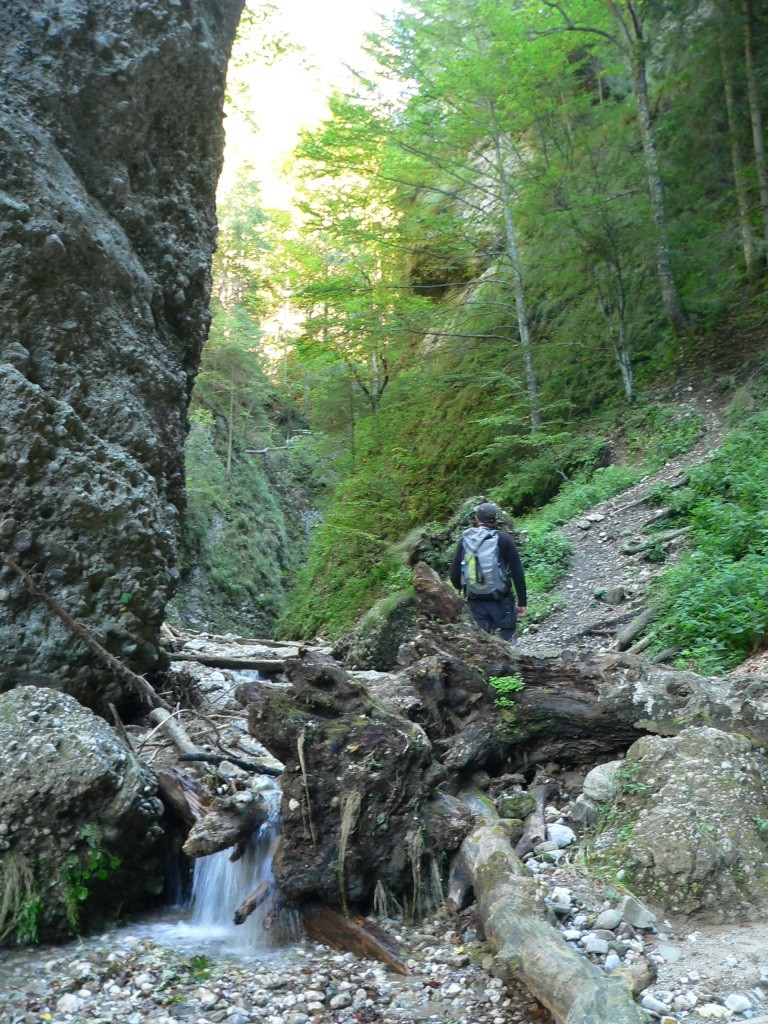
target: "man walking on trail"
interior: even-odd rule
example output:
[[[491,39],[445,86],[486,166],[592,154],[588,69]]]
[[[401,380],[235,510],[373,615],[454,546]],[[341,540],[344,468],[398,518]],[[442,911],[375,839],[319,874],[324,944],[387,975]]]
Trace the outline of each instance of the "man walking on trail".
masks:
[[[520,557],[510,536],[498,530],[497,521],[499,510],[495,504],[486,501],[475,509],[475,526],[465,530],[457,545],[449,573],[452,584],[463,593],[472,616],[481,628],[490,633],[498,631],[503,639],[515,645],[516,618],[526,615],[526,585]],[[513,600],[510,579],[517,597],[517,606]]]

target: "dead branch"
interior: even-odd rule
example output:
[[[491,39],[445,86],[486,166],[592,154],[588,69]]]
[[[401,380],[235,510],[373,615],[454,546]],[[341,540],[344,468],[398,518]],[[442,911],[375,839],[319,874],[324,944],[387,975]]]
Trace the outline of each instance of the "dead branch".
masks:
[[[171,653],[169,657],[171,661],[198,663],[214,668],[242,670],[253,670],[268,673],[278,673],[283,671],[285,667],[285,661],[281,659],[235,658],[219,655],[194,654],[182,653]]]
[[[274,893],[275,887],[272,882],[266,880],[261,882],[254,892],[235,910],[233,919],[235,925],[240,925]]]
[[[216,764],[227,761],[244,770],[274,777],[282,775],[282,769],[277,769],[269,765],[249,761],[230,755],[211,754],[195,752],[180,755],[179,761],[186,762],[202,762]]]

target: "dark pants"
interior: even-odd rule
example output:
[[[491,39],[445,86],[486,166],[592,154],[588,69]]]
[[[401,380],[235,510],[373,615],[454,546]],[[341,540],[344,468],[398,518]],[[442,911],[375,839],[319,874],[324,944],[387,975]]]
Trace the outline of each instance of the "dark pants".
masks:
[[[492,634],[498,631],[503,639],[509,642],[514,642],[517,616],[516,606],[511,596],[507,595],[497,599],[468,599],[467,604],[472,615],[478,625],[484,630]]]

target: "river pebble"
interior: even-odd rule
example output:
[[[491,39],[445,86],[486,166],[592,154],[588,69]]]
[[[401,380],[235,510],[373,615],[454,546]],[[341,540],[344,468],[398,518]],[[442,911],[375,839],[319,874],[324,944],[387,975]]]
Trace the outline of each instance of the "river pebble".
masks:
[[[409,975],[399,976],[381,964],[305,942],[266,954],[235,955],[203,946],[198,949],[177,946],[149,932],[142,936],[119,931],[66,946],[8,952],[0,969],[0,1020],[5,1024],[404,1024],[413,1020],[441,1024],[544,1024],[552,1018],[524,989],[506,986],[480,966],[489,951],[477,943],[469,918],[461,935],[443,921],[423,922],[417,926],[389,920],[384,924],[408,953]]]

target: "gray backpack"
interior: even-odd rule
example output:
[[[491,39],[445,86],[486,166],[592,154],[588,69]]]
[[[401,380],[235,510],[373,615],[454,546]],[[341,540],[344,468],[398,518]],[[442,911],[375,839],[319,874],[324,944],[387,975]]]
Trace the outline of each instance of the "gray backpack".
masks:
[[[502,567],[499,552],[498,532],[482,526],[466,529],[462,535],[462,545],[463,551],[461,567],[462,589],[465,597],[488,597],[505,593],[509,587],[509,575]]]

